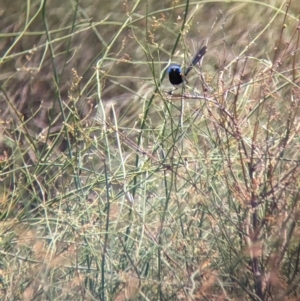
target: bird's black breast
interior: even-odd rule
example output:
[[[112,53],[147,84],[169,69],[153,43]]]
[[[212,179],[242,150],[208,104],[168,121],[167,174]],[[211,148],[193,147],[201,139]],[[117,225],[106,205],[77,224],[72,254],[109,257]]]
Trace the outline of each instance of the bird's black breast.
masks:
[[[183,81],[181,70],[182,69],[176,66],[174,67],[170,67],[169,70],[169,79],[171,84],[174,85],[180,85]]]

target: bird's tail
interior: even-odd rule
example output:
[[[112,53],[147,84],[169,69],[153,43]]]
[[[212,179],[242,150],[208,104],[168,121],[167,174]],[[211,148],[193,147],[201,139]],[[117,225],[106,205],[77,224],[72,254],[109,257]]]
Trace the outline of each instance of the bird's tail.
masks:
[[[205,54],[207,50],[207,48],[208,47],[204,46],[199,50],[198,50],[193,59],[190,65],[185,72],[185,74],[183,75],[187,76],[188,74],[192,69],[201,59]]]

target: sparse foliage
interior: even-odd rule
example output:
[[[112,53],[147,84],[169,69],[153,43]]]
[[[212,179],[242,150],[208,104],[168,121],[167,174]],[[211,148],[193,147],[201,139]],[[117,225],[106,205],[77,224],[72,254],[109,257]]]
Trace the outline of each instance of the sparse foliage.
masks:
[[[67,1],[18,1],[18,7],[5,0],[0,5],[0,63],[1,69],[0,114],[0,300],[7,300],[227,300],[300,300],[300,223],[300,155],[300,21],[297,1],[192,2],[186,1],[147,2],[143,1]],[[207,44],[208,50],[202,64],[190,72],[188,85],[172,92],[165,73],[169,58],[186,66],[200,44]]]

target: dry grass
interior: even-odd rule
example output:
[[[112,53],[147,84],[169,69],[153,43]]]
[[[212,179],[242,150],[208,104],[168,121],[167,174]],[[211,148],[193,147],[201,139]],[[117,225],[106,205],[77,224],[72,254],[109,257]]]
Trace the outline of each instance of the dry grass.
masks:
[[[19,7],[3,0],[0,5],[0,53],[1,57],[0,190],[0,300],[265,300],[300,300],[299,187],[299,132],[300,81],[299,74],[300,25],[296,1],[244,2],[217,3],[211,2],[135,2],[71,1],[64,3],[55,0],[44,3],[37,1],[19,1]],[[171,95],[164,92],[171,89],[164,71],[170,59],[186,66],[195,51],[204,42],[209,50],[200,69],[190,72],[189,87],[178,89]]]

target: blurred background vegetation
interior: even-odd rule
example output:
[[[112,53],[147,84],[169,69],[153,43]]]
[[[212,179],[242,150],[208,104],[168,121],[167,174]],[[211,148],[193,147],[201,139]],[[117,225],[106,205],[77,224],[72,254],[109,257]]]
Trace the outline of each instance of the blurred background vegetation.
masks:
[[[299,157],[299,115],[300,93],[299,66],[300,30],[298,1],[267,0],[263,1],[123,1],[83,0],[13,1],[2,0],[0,4],[0,231],[0,300],[300,300]],[[209,48],[203,63],[190,73],[187,86],[168,94],[172,88],[165,73],[170,62],[177,62],[186,68],[197,49],[204,44]]]

